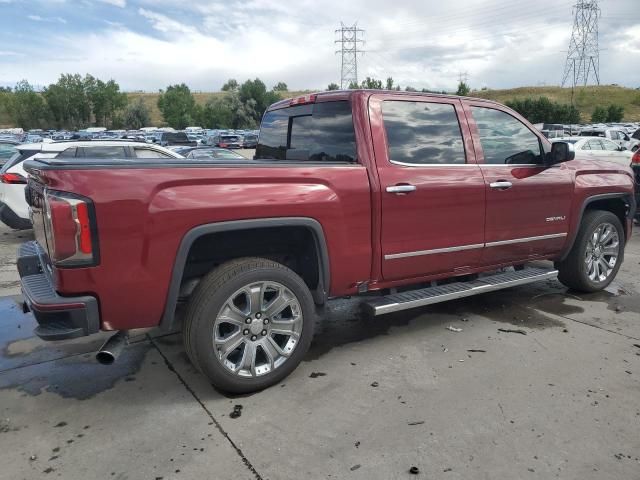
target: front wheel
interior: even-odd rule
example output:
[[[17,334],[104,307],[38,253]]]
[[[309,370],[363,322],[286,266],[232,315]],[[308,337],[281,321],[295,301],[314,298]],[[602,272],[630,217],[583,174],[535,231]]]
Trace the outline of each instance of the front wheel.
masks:
[[[623,227],[618,217],[611,212],[594,210],[586,212],[571,251],[565,260],[556,264],[559,271],[558,279],[569,288],[584,292],[595,292],[603,289],[613,281],[623,261],[625,238]]]
[[[315,308],[311,294],[303,280],[294,272],[282,264],[262,258],[243,258],[225,263],[204,277],[190,298],[185,315],[183,331],[185,349],[193,364],[207,376],[215,387],[231,393],[245,393],[263,389],[280,381],[295,369],[308,349],[313,335]]]

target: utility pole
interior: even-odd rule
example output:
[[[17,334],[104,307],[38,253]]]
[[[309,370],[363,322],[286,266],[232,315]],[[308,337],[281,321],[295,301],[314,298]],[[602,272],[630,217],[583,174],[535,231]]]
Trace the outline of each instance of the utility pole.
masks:
[[[595,79],[596,85],[600,85],[599,71],[598,21],[601,13],[597,0],[578,0],[573,9],[574,19],[572,33],[566,60],[562,83],[563,88],[570,81],[572,88],[581,85],[586,86],[589,80],[590,74]]]
[[[335,43],[340,45],[340,49],[335,52],[341,54],[341,89],[346,89],[353,83],[358,84],[358,77],[357,60],[358,54],[365,53],[359,46],[364,43],[363,37],[364,35],[364,30],[357,27],[357,22],[352,26],[346,26],[341,21],[341,28],[335,31],[338,37]]]

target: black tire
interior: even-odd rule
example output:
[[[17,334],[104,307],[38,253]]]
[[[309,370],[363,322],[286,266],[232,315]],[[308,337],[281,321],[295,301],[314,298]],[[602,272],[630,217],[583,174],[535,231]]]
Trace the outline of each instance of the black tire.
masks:
[[[184,318],[183,335],[185,350],[191,361],[200,371],[206,375],[214,386],[220,390],[236,394],[253,392],[266,388],[279,382],[293,371],[303,358],[308,349],[312,339],[315,320],[315,307],[312,296],[306,284],[294,271],[279,263],[263,258],[250,257],[233,260],[223,264],[213,270],[203,278],[189,299]],[[302,330],[298,341],[290,356],[278,367],[261,376],[241,377],[227,369],[219,358],[213,340],[215,320],[222,308],[233,294],[247,285],[261,281],[278,283],[286,287],[296,298],[302,311]]]
[[[615,277],[624,259],[625,236],[624,229],[618,217],[609,211],[592,210],[586,212],[583,218],[576,238],[571,251],[565,260],[555,263],[559,272],[558,279],[566,286],[574,290],[587,293],[599,291],[608,286]],[[617,232],[619,240],[619,254],[614,268],[604,281],[590,280],[585,261],[586,251],[593,233],[603,222],[613,225]]]

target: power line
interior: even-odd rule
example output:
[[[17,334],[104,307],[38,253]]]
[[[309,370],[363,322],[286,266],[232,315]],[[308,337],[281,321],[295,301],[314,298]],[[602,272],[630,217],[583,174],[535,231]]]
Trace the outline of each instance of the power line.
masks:
[[[562,83],[563,88],[569,79],[573,88],[581,84],[587,86],[591,72],[597,84],[600,85],[599,74],[599,55],[598,32],[598,23],[601,13],[597,0],[578,0],[574,8],[574,19],[572,33],[566,60]]]
[[[358,70],[357,61],[358,55],[365,52],[358,47],[363,43],[364,30],[357,27],[357,22],[352,26],[346,26],[341,21],[341,28],[336,30],[335,33],[339,34],[338,39],[334,42],[340,44],[340,49],[335,52],[341,54],[341,88],[344,89],[349,87],[353,83],[358,84]]]

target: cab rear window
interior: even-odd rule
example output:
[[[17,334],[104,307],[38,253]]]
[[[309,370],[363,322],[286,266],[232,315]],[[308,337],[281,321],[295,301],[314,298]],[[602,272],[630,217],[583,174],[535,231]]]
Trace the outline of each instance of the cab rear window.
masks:
[[[294,106],[267,112],[264,116],[261,125],[255,159],[290,161],[328,162],[356,162],[356,145],[351,108],[347,100]]]

